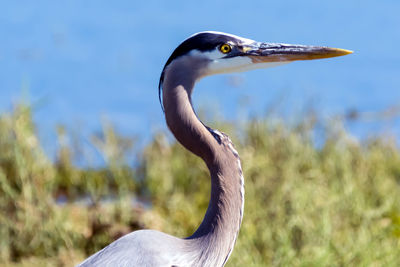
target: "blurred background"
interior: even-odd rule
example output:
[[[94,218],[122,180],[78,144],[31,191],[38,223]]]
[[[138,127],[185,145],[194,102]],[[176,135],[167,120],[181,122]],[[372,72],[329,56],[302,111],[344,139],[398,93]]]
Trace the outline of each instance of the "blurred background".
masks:
[[[158,97],[158,80],[164,64],[176,46],[193,33],[205,30],[222,31],[260,41],[329,46],[354,50],[352,55],[320,61],[298,62],[271,69],[210,77],[199,82],[193,96],[195,106],[205,122],[228,133],[236,143],[243,160],[247,180],[246,213],[237,246],[228,265],[267,266],[342,265],[398,266],[400,257],[400,188],[400,154],[398,148],[400,133],[400,54],[397,47],[400,42],[400,2],[392,0],[376,1],[212,1],[115,1],[111,4],[101,1],[40,1],[4,1],[0,13],[0,72],[0,265],[9,266],[71,266],[123,234],[139,228],[154,228],[181,236],[190,235],[200,222],[208,203],[207,170],[199,160],[191,156],[175,143],[166,128]]]
[[[23,97],[27,97],[35,110],[34,115],[43,140],[54,140],[54,125],[61,123],[69,125],[78,123],[87,131],[100,128],[100,118],[105,115],[123,132],[144,137],[149,136],[149,128],[166,128],[157,95],[158,80],[163,66],[175,47],[193,33],[205,30],[216,30],[232,33],[260,41],[281,42],[330,46],[355,50],[350,57],[308,62],[299,62],[268,70],[260,70],[243,74],[220,75],[206,79],[197,86],[194,99],[197,106],[217,109],[225,117],[231,119],[243,114],[261,114],[276,101],[281,101],[279,108],[292,114],[311,106],[325,116],[356,112],[379,113],[391,108],[399,109],[400,92],[399,55],[397,45],[400,41],[400,19],[397,15],[400,5],[397,1],[386,0],[377,4],[373,1],[332,1],[328,3],[317,1],[297,2],[261,1],[250,4],[238,1],[203,1],[199,3],[180,1],[160,3],[156,1],[118,1],[112,4],[101,4],[96,1],[38,1],[34,2],[26,1],[2,4],[0,33],[3,39],[0,45],[0,85],[1,89],[0,110],[7,110]],[[391,129],[398,133],[399,120],[383,120],[367,115],[360,123],[349,125],[350,131],[358,137]],[[52,144],[45,144],[50,151]],[[237,108],[244,104],[246,108]]]

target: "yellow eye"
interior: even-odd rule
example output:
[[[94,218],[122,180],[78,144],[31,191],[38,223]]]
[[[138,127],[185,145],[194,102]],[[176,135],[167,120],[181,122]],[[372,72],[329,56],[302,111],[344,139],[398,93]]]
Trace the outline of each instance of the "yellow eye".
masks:
[[[230,45],[228,44],[224,44],[220,46],[219,50],[223,53],[225,54],[230,52],[232,49]]]

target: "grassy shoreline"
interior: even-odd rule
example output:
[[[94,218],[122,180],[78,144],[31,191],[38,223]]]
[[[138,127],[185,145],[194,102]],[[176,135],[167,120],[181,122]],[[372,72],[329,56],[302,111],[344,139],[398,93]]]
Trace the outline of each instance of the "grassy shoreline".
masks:
[[[158,134],[137,156],[138,164],[132,167],[126,156],[132,149],[135,142],[116,133],[111,126],[105,126],[102,135],[93,137],[92,142],[105,159],[104,168],[78,168],[72,163],[79,149],[70,145],[68,133],[60,127],[56,162],[51,161],[43,151],[37,136],[30,109],[21,105],[11,112],[0,115],[0,266],[72,266],[118,237],[131,231],[143,228],[153,228],[183,237],[191,234],[201,221],[207,207],[209,194],[209,181],[207,169],[201,161],[183,149],[179,144],[168,142],[164,133]],[[356,141],[348,136],[346,132],[327,129],[327,139],[321,147],[316,148],[311,137],[313,127],[306,120],[294,126],[271,122],[266,118],[252,120],[240,131],[231,123],[224,123],[219,126],[231,136],[241,157],[246,185],[245,214],[237,244],[227,266],[400,266],[400,151],[394,141],[381,137],[366,141]],[[152,204],[151,208],[132,204],[132,196]],[[90,205],[80,205],[75,202],[84,195],[90,199]],[[66,200],[64,206],[56,203],[59,198]],[[115,201],[101,201],[111,195]]]

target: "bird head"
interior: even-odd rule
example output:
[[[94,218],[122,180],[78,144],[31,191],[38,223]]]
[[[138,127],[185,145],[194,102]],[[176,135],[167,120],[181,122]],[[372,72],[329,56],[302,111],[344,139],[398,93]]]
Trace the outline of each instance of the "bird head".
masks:
[[[197,80],[205,76],[223,73],[239,72],[276,66],[300,60],[308,60],[328,58],[346,55],[353,52],[344,49],[315,46],[260,42],[221,32],[207,31],[194,34],[185,40],[176,48],[167,61],[165,65],[160,79],[159,88],[160,95],[165,74],[173,65],[179,65],[181,70],[185,66],[190,69],[191,73],[195,75],[194,79]]]

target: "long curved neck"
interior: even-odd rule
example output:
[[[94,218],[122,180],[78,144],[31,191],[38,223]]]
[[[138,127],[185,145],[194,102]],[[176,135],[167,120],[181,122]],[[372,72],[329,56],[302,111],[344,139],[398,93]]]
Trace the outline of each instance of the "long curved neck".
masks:
[[[193,70],[182,71],[181,67],[176,71],[172,66],[165,74],[163,89],[163,100],[167,125],[177,139],[184,147],[203,159],[208,167],[211,175],[211,198],[206,214],[201,224],[194,234],[188,238],[189,250],[196,251],[196,257],[200,266],[207,266],[200,263],[207,259],[207,264],[212,258],[212,266],[223,266],[231,253],[240,227],[243,213],[244,189],[242,173],[239,158],[228,137],[215,132],[216,137],[203,125],[197,117],[191,105],[191,93],[195,83],[196,72],[193,75]]]

